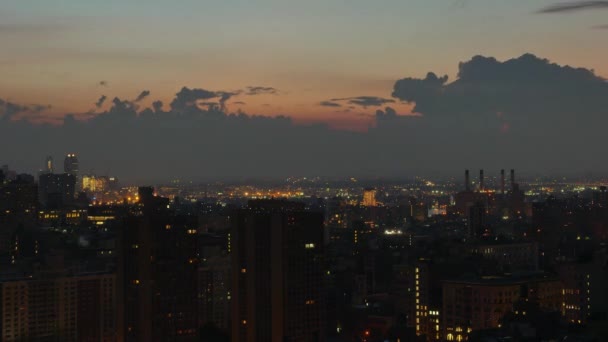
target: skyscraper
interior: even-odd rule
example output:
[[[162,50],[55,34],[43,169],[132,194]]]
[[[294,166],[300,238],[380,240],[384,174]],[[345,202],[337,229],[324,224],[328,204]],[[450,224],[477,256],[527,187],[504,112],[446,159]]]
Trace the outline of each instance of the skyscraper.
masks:
[[[64,160],[64,171],[65,173],[74,175],[76,177],[78,176],[79,168],[79,164],[78,159],[76,155],[72,153],[68,154],[67,154]]]
[[[248,208],[242,210],[237,214],[233,225],[232,280],[232,341],[270,341],[274,342],[287,341],[325,341],[325,316],[323,214],[304,211],[303,205],[284,201],[261,200],[250,202]]]
[[[376,189],[370,188],[368,188],[364,190],[363,195],[363,206],[372,207],[377,206],[376,193]]]
[[[198,259],[197,254],[197,217],[175,215],[168,207],[169,199],[153,196],[153,188],[139,188],[141,214],[131,216],[126,218],[119,237],[117,287],[119,302],[119,332],[124,341],[191,341],[198,335],[197,298]]]
[[[47,156],[45,164],[44,172],[47,173],[54,173],[54,166],[53,159],[51,156]]]

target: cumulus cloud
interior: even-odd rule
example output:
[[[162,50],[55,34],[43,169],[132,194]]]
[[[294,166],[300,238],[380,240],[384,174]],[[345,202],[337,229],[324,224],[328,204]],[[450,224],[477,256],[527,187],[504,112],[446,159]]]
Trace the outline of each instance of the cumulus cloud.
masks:
[[[95,104],[95,105],[97,108],[101,108],[102,107],[104,103],[107,98],[105,95],[102,95]]]
[[[155,101],[150,109],[141,110],[131,102],[114,97],[108,109],[78,120],[66,115],[62,125],[40,125],[21,120],[3,120],[0,124],[0,156],[16,169],[36,170],[40,162],[35,160],[29,165],[22,155],[46,155],[72,149],[82,156],[83,169],[111,169],[122,179],[146,184],[177,177],[195,180],[218,179],[269,178],[316,175],[335,177],[405,177],[419,175],[455,176],[466,168],[483,168],[489,171],[515,167],[529,173],[608,172],[608,161],[604,158],[605,128],[608,124],[608,83],[588,69],[555,64],[545,59],[528,54],[502,62],[491,57],[476,56],[458,64],[458,76],[450,82],[447,77],[429,73],[422,77],[406,77],[394,83],[393,98],[370,101],[367,96],[338,99],[334,101],[352,112],[334,115],[327,120],[360,122],[365,121],[370,127],[364,131],[343,131],[320,124],[297,124],[287,116],[273,117],[223,110],[219,100],[235,96],[201,88],[182,88],[175,95],[170,105],[163,110],[163,102]],[[386,100],[413,103],[418,116],[399,115]],[[382,109],[372,115],[361,113],[362,103]],[[8,102],[2,99],[0,111],[4,118]],[[9,112],[14,113],[28,106],[12,105]],[[23,139],[34,135],[38,139]]]
[[[135,102],[139,102],[141,101],[150,95],[150,91],[146,90],[143,90],[137,97],[134,101]]]
[[[573,115],[580,111],[596,111],[601,108],[597,106],[598,102],[604,103],[602,95],[608,95],[608,83],[603,79],[595,75],[591,70],[558,65],[530,54],[525,54],[519,57],[502,62],[490,57],[475,56],[470,61],[459,63],[458,79],[451,83],[447,83],[447,76],[437,77],[434,73],[430,73],[423,79],[407,78],[399,80],[395,83],[392,96],[402,101],[416,103],[414,111],[425,115],[438,116],[461,114],[484,114],[500,112],[511,115],[522,116],[534,110],[536,119],[541,116],[557,118],[557,113],[574,110]],[[585,107],[581,107],[583,99],[587,100]]]
[[[163,102],[159,100],[155,101],[152,104],[154,111],[158,113],[158,112],[162,112],[163,104]]]
[[[183,110],[195,107],[197,106],[197,101],[202,100],[207,100],[212,99],[218,97],[216,92],[198,88],[191,89],[187,87],[183,87],[175,96],[175,97],[169,106],[174,110]]]
[[[583,10],[604,9],[608,9],[608,1],[570,1],[548,6],[543,8],[538,11],[538,13],[561,13],[579,11]]]

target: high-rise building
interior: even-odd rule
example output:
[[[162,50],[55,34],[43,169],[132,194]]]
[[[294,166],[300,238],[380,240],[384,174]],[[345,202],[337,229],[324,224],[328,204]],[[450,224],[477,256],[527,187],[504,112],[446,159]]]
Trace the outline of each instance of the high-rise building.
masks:
[[[64,171],[65,173],[75,175],[73,176],[78,177],[79,169],[79,164],[78,159],[76,155],[72,153],[68,154],[67,154],[64,160]]]
[[[54,173],[54,165],[52,156],[47,156],[45,164],[44,173]]]
[[[51,208],[58,208],[72,203],[74,199],[76,180],[75,175],[66,173],[62,174],[52,174],[41,174],[39,177],[39,185],[38,187],[40,204],[44,207]]]
[[[365,206],[369,207],[373,207],[377,206],[376,193],[376,189],[370,188],[368,188],[364,190],[363,195],[363,200],[362,205]]]
[[[198,316],[197,286],[198,272],[197,241],[197,218],[193,216],[178,216],[169,210],[169,199],[153,196],[153,188],[140,188],[139,194],[141,206],[141,213],[126,218],[119,237],[117,287],[119,302],[119,330],[125,341],[190,341],[197,337],[198,331]]]
[[[230,324],[230,312],[231,292],[230,288],[231,284],[230,256],[227,255],[209,257],[199,269],[198,287],[199,309],[199,326],[202,327],[211,324],[223,331],[228,332]]]
[[[324,341],[326,335],[325,320],[325,282],[323,214],[304,211],[304,205],[283,201],[261,200],[250,202],[248,208],[239,211],[234,220],[232,236],[232,341],[268,341],[272,342],[293,341]]]
[[[468,215],[467,219],[468,231],[469,238],[479,238],[486,234],[486,212],[487,210],[483,203],[478,202],[468,208]]]
[[[26,277],[14,279],[0,280],[0,341],[116,341],[116,317],[115,276],[109,273],[62,276]]]

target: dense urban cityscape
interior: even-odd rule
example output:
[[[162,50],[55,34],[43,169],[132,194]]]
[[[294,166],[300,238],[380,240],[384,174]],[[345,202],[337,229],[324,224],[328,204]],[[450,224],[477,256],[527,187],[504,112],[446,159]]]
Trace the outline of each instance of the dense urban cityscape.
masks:
[[[608,191],[601,181],[583,181],[520,179],[514,169],[480,170],[475,176],[468,170],[448,181],[435,181],[418,177],[407,181],[306,178],[290,178],[280,181],[196,184],[177,180],[153,187],[122,184],[119,177],[87,174],[80,172],[79,155],[67,153],[61,165],[49,156],[36,176],[18,172],[5,165],[0,172],[0,329],[2,341],[463,341],[549,340],[588,341],[605,339],[608,307],[607,284]]]
[[[0,7],[0,342],[608,342],[608,159],[605,152],[608,121],[608,1],[566,0],[505,1],[501,0],[175,0],[2,0]]]

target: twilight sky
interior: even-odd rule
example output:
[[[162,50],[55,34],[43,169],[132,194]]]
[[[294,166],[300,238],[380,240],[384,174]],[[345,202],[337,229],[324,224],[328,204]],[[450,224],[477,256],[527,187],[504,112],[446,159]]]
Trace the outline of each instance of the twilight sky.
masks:
[[[227,110],[272,115],[286,114],[298,122],[325,122],[333,127],[362,130],[372,123],[377,106],[336,107],[324,101],[362,96],[389,98],[396,80],[406,77],[423,78],[429,70],[455,80],[459,63],[477,55],[491,56],[503,61],[529,52],[559,64],[593,69],[598,76],[608,77],[608,29],[608,12],[600,2],[572,1],[590,7],[585,10],[552,8],[561,2],[549,0],[407,0],[312,0],[300,1],[278,0],[175,0],[116,0],[94,1],[72,0],[4,0],[0,13],[0,99],[26,105],[51,105],[43,117],[62,117],[67,113],[85,113],[93,110],[101,94],[109,98],[98,110],[108,109],[112,98],[134,99],[145,89],[151,94],[138,102],[141,107],[151,107],[154,100],[162,100],[166,107],[182,87],[210,89],[214,91],[234,92],[252,87],[271,87],[275,89],[253,96],[244,91],[226,101]],[[400,113],[410,113],[412,105],[396,101],[390,105]],[[541,9],[556,13],[540,14]]]

